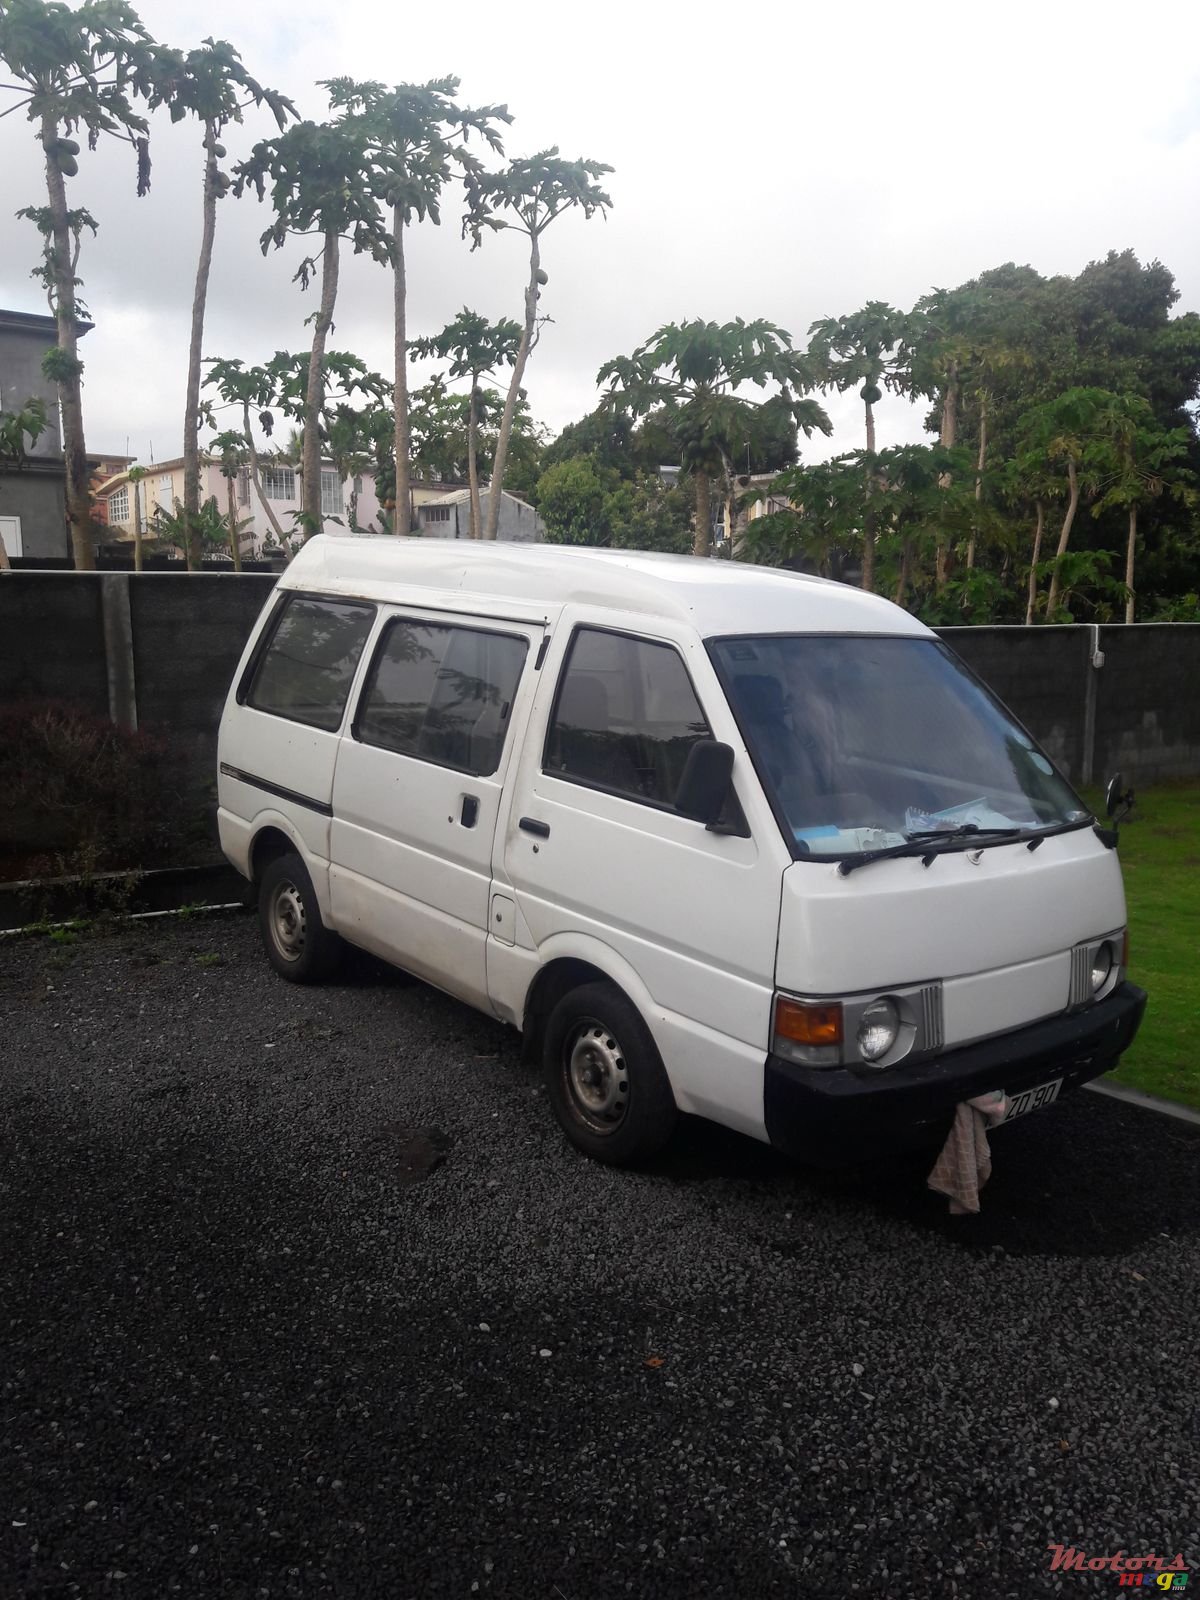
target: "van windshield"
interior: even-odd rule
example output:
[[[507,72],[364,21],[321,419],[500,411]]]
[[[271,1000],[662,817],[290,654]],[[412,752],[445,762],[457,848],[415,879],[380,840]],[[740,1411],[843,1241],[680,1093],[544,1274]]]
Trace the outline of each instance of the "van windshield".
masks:
[[[958,835],[963,846],[1086,824],[1092,816],[1043,753],[943,643],[931,638],[812,635],[727,638],[708,642],[752,757],[798,858],[840,859],[946,835],[946,846]]]

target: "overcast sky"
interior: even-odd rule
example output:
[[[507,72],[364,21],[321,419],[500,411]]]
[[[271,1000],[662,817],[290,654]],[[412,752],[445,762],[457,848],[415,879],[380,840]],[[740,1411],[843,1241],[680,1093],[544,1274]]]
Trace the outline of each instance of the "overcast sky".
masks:
[[[1086,0],[975,6],[684,0],[500,6],[493,0],[396,7],[378,0],[142,0],[139,13],[155,37],[187,48],[211,33],[235,43],[252,74],[293,96],[303,115],[321,117],[325,101],[314,80],[341,74],[399,82],[458,74],[464,103],[506,102],[516,118],[506,138],[510,155],[550,146],[612,164],[610,217],[559,220],[544,240],[546,329],[525,378],[535,416],[555,431],[595,406],[595,371],[670,320],[769,317],[801,343],[813,319],[850,312],[872,297],[905,307],[933,286],[951,286],[1007,259],[1070,274],[1113,247],[1164,261],[1176,274],[1181,310],[1200,310],[1200,9],[1193,0]],[[88,447],[161,460],[179,453],[189,316],[200,224],[201,153],[196,125],[163,123],[154,130],[152,193],[136,200],[130,150],[84,151],[70,197],[98,217],[100,237],[86,240],[80,270],[95,327],[83,346]],[[259,362],[278,349],[304,349],[315,296],[290,283],[300,246],[263,258],[256,242],[269,213],[252,198],[221,202],[204,353]],[[453,198],[440,228],[418,228],[409,243],[409,330],[434,333],[466,304],[491,317],[520,317],[525,266],[520,237],[497,236],[472,255],[460,238]],[[331,347],[351,349],[386,373],[391,349],[390,276],[360,259],[344,266]],[[0,216],[45,199],[38,145],[21,113],[0,121]],[[46,304],[28,274],[38,247],[30,224],[12,221],[0,230],[0,305],[39,312]],[[861,444],[860,402],[829,395],[835,438],[802,448],[808,460]],[[880,447],[921,436],[920,416],[886,395],[878,415]],[[273,125],[254,112],[225,138],[232,160]]]

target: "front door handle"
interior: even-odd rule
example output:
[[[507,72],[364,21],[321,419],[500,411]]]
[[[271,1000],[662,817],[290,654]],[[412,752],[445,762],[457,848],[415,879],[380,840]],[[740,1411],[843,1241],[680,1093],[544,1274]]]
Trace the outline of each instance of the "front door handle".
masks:
[[[547,838],[551,835],[549,825],[539,820],[528,817],[521,817],[518,825],[521,830],[541,838]]]
[[[473,828],[478,820],[479,808],[479,801],[477,797],[470,795],[463,795],[460,817],[462,825],[467,828]]]

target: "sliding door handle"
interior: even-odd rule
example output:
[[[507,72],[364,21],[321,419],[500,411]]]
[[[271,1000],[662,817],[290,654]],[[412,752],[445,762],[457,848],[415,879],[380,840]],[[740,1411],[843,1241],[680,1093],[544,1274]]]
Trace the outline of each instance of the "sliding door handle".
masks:
[[[541,838],[547,838],[551,835],[549,825],[539,820],[528,817],[521,817],[518,825],[521,830]]]

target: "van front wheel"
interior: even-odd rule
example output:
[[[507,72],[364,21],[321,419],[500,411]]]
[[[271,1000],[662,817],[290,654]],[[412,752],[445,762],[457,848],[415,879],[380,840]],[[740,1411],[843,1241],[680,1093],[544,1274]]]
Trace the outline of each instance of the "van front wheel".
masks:
[[[311,879],[299,854],[289,853],[271,861],[264,871],[259,888],[258,909],[260,929],[266,953],[274,969],[284,978],[294,983],[312,983],[327,976],[336,968],[342,953],[342,942],[322,921]]]
[[[557,1118],[572,1142],[591,1157],[616,1165],[632,1165],[649,1158],[666,1143],[675,1128],[677,1113],[669,1081],[647,1026],[633,1004],[613,985],[599,981],[572,990],[557,1003],[546,1024],[544,1064],[548,1093]]]

